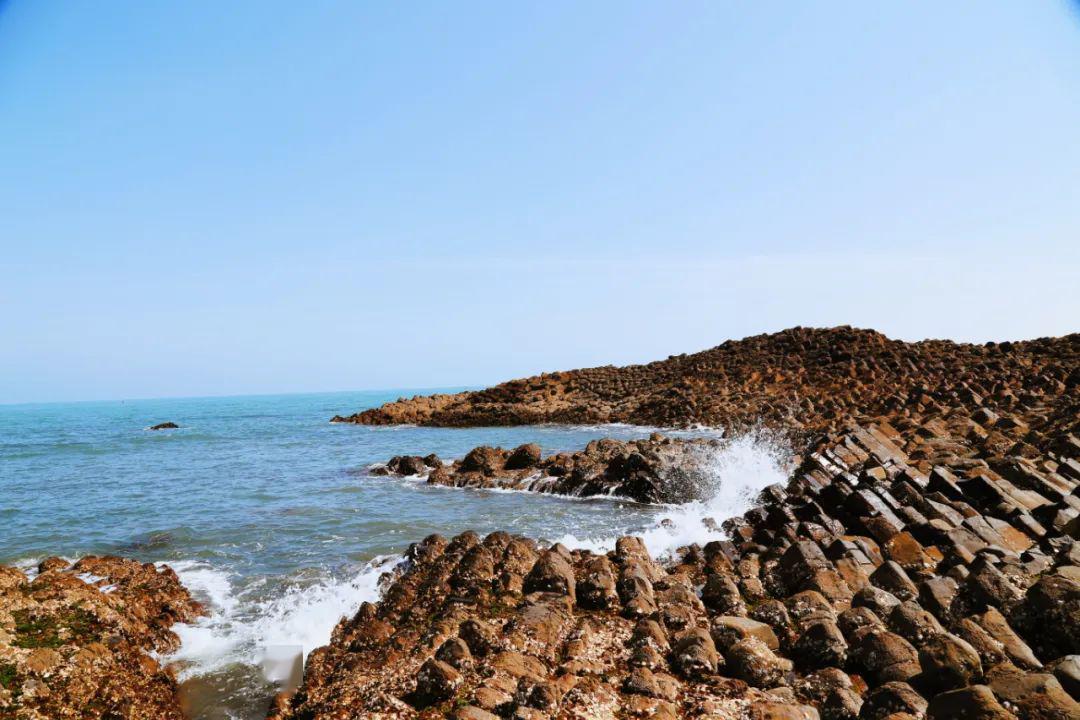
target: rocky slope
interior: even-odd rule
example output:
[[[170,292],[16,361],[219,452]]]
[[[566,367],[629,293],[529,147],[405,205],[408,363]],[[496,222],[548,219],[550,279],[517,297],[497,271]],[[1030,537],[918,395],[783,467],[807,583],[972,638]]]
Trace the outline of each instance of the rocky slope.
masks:
[[[0,718],[17,720],[182,720],[176,682],[148,653],[174,651],[180,641],[169,628],[176,622],[191,621],[203,611],[182,586],[173,570],[113,557],[86,557],[73,565],[56,557],[42,562],[32,582],[21,570],[0,566]]]
[[[725,343],[713,349],[638,366],[594,368],[553,373],[512,381],[481,391],[404,399],[332,421],[377,425],[404,423],[443,426],[462,426],[618,422],[660,426],[712,425],[735,430],[762,422],[794,431],[834,431],[854,415],[905,414],[925,405],[950,405],[959,400],[973,410],[979,404],[976,399],[1009,392],[1017,397],[1028,393],[1059,395],[1080,385],[1080,336],[975,345],[933,340],[915,343],[892,340],[874,331],[842,327],[830,329],[797,328]]]
[[[270,716],[278,720],[346,718],[656,718],[882,720],[973,718],[1002,720],[1080,717],[1080,449],[1074,412],[1049,417],[1037,431],[1007,415],[947,411],[922,423],[904,419],[856,424],[813,441],[785,487],[773,486],[761,495],[761,505],[722,524],[730,539],[684,548],[676,558],[652,558],[637,538],[625,538],[607,555],[538,546],[528,539],[497,533],[481,538],[470,532],[448,540],[435,535],[410,548],[407,564],[377,605],[367,604],[337,627],[330,645],[311,654],[303,685],[293,697],[280,696]]]

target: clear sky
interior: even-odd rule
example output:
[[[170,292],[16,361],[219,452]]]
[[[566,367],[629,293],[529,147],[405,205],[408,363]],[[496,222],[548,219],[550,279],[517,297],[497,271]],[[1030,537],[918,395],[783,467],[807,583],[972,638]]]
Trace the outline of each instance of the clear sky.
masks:
[[[858,324],[901,338],[1015,339],[1080,331],[1080,11],[1065,0],[939,2],[548,2],[538,3],[0,1],[0,402],[484,384],[547,370],[650,360],[792,325]]]

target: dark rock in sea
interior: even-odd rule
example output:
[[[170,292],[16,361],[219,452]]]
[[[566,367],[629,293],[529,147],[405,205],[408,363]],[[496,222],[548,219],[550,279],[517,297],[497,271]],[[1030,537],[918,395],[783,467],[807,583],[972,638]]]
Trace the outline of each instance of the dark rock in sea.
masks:
[[[165,422],[151,426],[147,429],[154,431],[170,429],[178,429],[179,425],[173,422],[169,421],[170,422]]]

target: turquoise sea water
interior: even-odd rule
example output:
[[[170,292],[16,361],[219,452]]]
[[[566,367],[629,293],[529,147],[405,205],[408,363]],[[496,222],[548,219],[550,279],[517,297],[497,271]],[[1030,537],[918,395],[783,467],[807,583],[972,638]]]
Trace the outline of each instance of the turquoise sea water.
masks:
[[[181,668],[192,718],[261,718],[272,690],[260,666],[267,648],[294,647],[304,654],[326,641],[335,622],[378,594],[377,578],[408,545],[434,532],[450,535],[470,528],[482,533],[500,529],[546,540],[588,543],[654,527],[665,510],[606,499],[573,499],[522,493],[447,489],[412,480],[372,477],[366,469],[396,454],[437,452],[444,459],[457,458],[480,443],[508,447],[537,441],[546,452],[577,449],[597,437],[642,437],[653,429],[624,426],[443,429],[408,427],[372,428],[328,423],[333,414],[347,414],[410,394],[398,391],[0,406],[0,563],[30,567],[42,557],[110,553],[173,565],[189,588],[210,605],[210,618],[179,629],[184,648],[172,660]],[[728,463],[740,478],[720,494],[725,512],[751,489],[777,480],[775,453],[750,443]],[[149,425],[175,421],[179,430],[148,431]]]

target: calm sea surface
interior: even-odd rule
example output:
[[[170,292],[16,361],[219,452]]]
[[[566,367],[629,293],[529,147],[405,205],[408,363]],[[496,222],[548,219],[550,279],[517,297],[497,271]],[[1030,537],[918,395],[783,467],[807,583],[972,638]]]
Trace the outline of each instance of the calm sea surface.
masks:
[[[369,476],[367,468],[396,454],[437,452],[444,459],[458,458],[481,443],[506,447],[537,441],[546,452],[578,449],[598,437],[641,438],[654,429],[623,426],[438,429],[410,427],[375,428],[327,423],[333,414],[347,414],[413,393],[396,391],[0,406],[0,563],[31,567],[42,557],[110,553],[173,565],[189,588],[212,609],[210,618],[179,630],[184,645],[176,657],[192,718],[262,718],[273,688],[266,678],[265,653],[291,648],[304,654],[326,641],[337,620],[378,595],[377,578],[408,545],[434,532],[450,535],[470,528],[482,533],[500,529],[541,539],[601,548],[626,531],[645,534],[656,552],[705,537],[701,517],[737,513],[757,488],[782,479],[783,449],[751,438],[716,457],[717,496],[682,508],[655,508],[607,499],[572,499],[521,493],[430,487],[419,481]],[[179,430],[151,432],[148,425],[176,421]],[[658,529],[664,516],[675,521]]]

